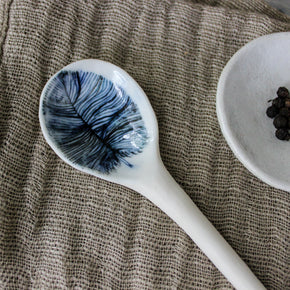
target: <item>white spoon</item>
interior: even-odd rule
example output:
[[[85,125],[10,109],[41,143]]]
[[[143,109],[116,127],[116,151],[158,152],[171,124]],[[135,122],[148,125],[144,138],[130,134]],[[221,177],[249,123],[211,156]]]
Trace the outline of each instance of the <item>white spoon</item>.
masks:
[[[79,61],[69,65],[52,77],[45,86],[41,96],[39,115],[40,123],[45,139],[60,158],[75,168],[103,179],[126,186],[138,192],[147,198],[163,211],[181,227],[213,263],[233,285],[237,289],[266,289],[237,254],[218,232],[170,175],[163,164],[159,153],[157,120],[147,97],[141,88],[125,71],[114,65],[107,62],[92,59]]]

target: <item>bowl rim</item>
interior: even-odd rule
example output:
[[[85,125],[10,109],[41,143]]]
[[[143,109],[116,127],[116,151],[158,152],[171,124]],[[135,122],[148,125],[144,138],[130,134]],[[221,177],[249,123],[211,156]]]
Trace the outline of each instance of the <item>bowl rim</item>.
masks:
[[[218,82],[216,96],[216,111],[218,120],[222,133],[230,148],[239,161],[254,175],[264,182],[273,187],[282,190],[290,192],[290,179],[288,183],[284,181],[274,177],[264,172],[261,168],[254,164],[241,146],[237,139],[234,136],[230,128],[229,123],[226,117],[226,113],[224,101],[223,94],[226,84],[226,80],[228,75],[236,62],[242,55],[246,50],[250,49],[260,43],[277,38],[280,38],[281,36],[290,38],[290,32],[279,32],[265,35],[254,39],[242,47],[232,56],[223,69]]]

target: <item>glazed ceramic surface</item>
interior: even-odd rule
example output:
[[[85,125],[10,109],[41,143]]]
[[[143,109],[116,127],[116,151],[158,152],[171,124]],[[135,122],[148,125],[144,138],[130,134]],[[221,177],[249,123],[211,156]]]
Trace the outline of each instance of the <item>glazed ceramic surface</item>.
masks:
[[[152,108],[145,94],[135,81],[124,71],[112,64],[98,60],[84,60],[72,64],[64,68],[49,80],[42,93],[40,101],[39,117],[42,130],[47,141],[55,152],[66,162],[76,168],[93,175],[128,187],[138,192],[148,199],[163,211],[182,228],[237,289],[265,289],[247,266],[223,238],[166,170],[160,158],[158,140],[158,128],[156,118]]]
[[[146,173],[148,161],[158,157],[158,128],[155,115],[145,94],[138,84],[124,71],[110,63],[99,60],[83,60],[70,64],[50,78],[43,91],[41,96],[39,116],[42,130],[47,141],[57,154],[70,165],[80,170],[114,182],[122,183],[122,179],[132,178],[141,166]]]
[[[274,187],[284,190],[290,191],[290,142],[278,140],[275,136],[275,129],[273,125],[273,120],[266,116],[266,110],[269,106],[268,101],[277,97],[276,92],[280,86],[284,86],[290,90],[290,32],[286,32],[267,35],[254,40],[249,43],[242,48],[233,56],[225,67],[220,78],[217,91],[217,99],[216,103],[219,122],[223,133],[229,145],[239,160],[243,163],[246,168],[263,181]]]

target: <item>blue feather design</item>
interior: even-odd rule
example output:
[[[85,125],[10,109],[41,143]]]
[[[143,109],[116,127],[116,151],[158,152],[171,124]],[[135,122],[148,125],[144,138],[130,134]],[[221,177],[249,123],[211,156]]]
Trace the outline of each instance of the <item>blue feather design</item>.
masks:
[[[43,104],[43,113],[48,133],[68,159],[76,164],[105,173],[109,173],[122,163],[130,167],[134,166],[126,160],[132,156],[141,152],[147,142],[148,137],[146,129],[138,108],[136,105],[123,89],[109,80],[102,76],[91,72],[79,71],[61,71],[49,84],[45,93]]]

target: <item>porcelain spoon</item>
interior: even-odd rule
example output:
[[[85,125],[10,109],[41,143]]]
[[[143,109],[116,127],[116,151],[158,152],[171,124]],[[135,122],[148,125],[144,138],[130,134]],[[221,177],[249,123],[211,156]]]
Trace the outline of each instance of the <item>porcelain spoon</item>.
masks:
[[[266,289],[237,254],[202,213],[188,196],[174,180],[163,165],[159,152],[157,120],[147,97],[139,85],[122,69],[110,63],[99,60],[88,59],[76,62],[67,66],[50,78],[43,90],[40,101],[39,116],[41,128],[45,139],[60,158],[75,168],[92,175],[130,188],[147,198],[164,212],[184,230],[195,243],[232,284],[237,289]]]

